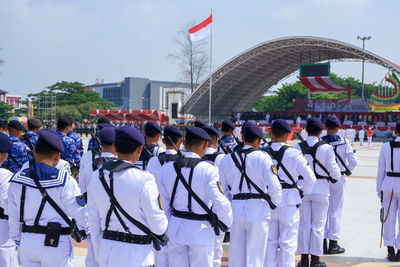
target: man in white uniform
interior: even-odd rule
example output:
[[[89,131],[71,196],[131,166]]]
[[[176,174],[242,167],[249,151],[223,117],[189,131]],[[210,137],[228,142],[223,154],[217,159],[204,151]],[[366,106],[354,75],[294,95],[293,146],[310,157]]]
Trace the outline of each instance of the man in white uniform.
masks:
[[[46,266],[50,267],[57,266],[73,266],[73,246],[71,238],[71,232],[75,235],[75,239],[84,238],[83,234],[76,232],[76,225],[71,217],[75,219],[80,229],[87,231],[87,210],[85,204],[79,201],[80,192],[75,179],[68,174],[66,168],[56,169],[60,159],[60,154],[64,149],[62,142],[58,134],[51,130],[41,130],[34,152],[35,161],[25,163],[20,170],[12,177],[8,195],[8,205],[10,232],[10,237],[19,246],[21,266]]]
[[[305,194],[300,209],[300,219],[298,241],[298,251],[301,255],[301,260],[298,266],[303,267],[324,267],[327,265],[319,260],[323,253],[323,248],[324,230],[329,204],[329,181],[334,181],[340,179],[341,173],[338,164],[337,165],[334,152],[332,146],[318,139],[323,129],[322,123],[318,118],[312,117],[307,121],[306,128],[308,134],[308,138],[294,147],[302,151],[313,170],[317,179],[316,183],[311,194]],[[309,256],[311,253],[311,263],[309,266]]]
[[[282,193],[282,188],[279,181],[276,168],[273,164],[269,155],[263,151],[258,150],[264,136],[260,127],[251,123],[247,123],[243,128],[244,145],[242,149],[238,149],[234,154],[225,156],[220,163],[220,169],[221,181],[224,191],[230,189],[232,196],[233,224],[231,228],[231,235],[229,251],[229,266],[234,267],[236,266],[241,267],[245,266],[258,267],[264,264],[267,245],[268,233],[268,228],[271,215],[271,210],[277,207],[281,201]]]
[[[360,146],[363,146],[364,136],[365,138],[365,133],[363,129],[361,128],[358,133],[359,140],[360,142]]]
[[[161,190],[160,177],[161,172],[161,168],[165,163],[170,162],[174,162],[179,156],[175,147],[179,149],[183,141],[182,139],[183,135],[180,129],[174,126],[164,126],[164,137],[162,140],[166,147],[166,151],[161,153],[157,156],[151,158],[148,164],[148,171],[154,175],[157,185],[159,191]],[[156,252],[155,259],[155,267],[169,267],[168,258],[167,247],[163,247],[161,250]],[[168,219],[170,216],[170,214],[166,214]]]
[[[333,183],[329,182],[330,195],[329,198],[329,206],[327,219],[325,227],[324,254],[340,254],[345,252],[345,249],[340,247],[338,243],[340,236],[340,226],[343,206],[344,194],[344,189],[346,182],[344,175],[349,176],[357,164],[357,160],[354,149],[353,149],[348,140],[341,137],[337,134],[341,125],[339,120],[336,117],[330,116],[326,119],[325,123],[328,135],[323,138],[321,138],[333,147],[337,162],[340,168],[342,174],[337,183]],[[327,239],[329,239],[329,247],[327,244]]]
[[[285,121],[281,119],[275,119],[271,126],[271,132],[272,142],[268,148],[264,149],[271,157],[278,170],[278,176],[281,181],[282,189],[282,201],[277,208],[271,212],[271,219],[269,227],[268,243],[264,267],[293,267],[295,264],[295,255],[297,247],[298,230],[300,214],[299,213],[299,207],[302,201],[303,190],[305,194],[310,194],[316,181],[316,178],[307,161],[301,153],[301,152],[285,144],[291,131],[289,124]],[[297,184],[299,176],[303,177],[303,187],[301,190]],[[279,266],[278,263],[278,246],[279,248]]]
[[[170,239],[168,246],[169,267],[194,266],[211,267],[213,265],[215,241],[215,235],[222,235],[232,223],[232,213],[229,201],[224,195],[219,181],[218,168],[211,163],[200,159],[205,154],[207,147],[207,142],[211,140],[208,134],[201,128],[190,126],[186,126],[185,145],[186,151],[183,156],[174,162],[167,163],[162,166],[160,180],[162,188],[160,191],[162,199],[168,208],[167,213],[171,213],[168,230],[168,235]]]
[[[143,149],[139,158],[135,164],[135,166],[136,166],[143,170],[146,170],[149,161],[153,156],[157,156],[165,150],[159,146],[158,143],[160,139],[161,133],[162,132],[160,126],[154,122],[147,122],[144,127],[145,145],[144,143]]]
[[[400,261],[400,238],[399,234],[400,230],[398,228],[396,236],[396,222],[400,207],[399,208],[400,196],[400,179],[399,181],[400,173],[400,121],[397,121],[395,130],[396,138],[394,141],[388,142],[383,144],[380,152],[376,183],[376,192],[382,203],[384,212],[383,213],[384,224],[383,227],[383,236],[384,244],[388,249],[388,257],[389,261]],[[395,254],[395,248],[398,249],[397,254]]]
[[[153,175],[134,166],[140,155],[144,142],[142,134],[134,128],[129,126],[123,126],[115,129],[115,141],[114,145],[118,155],[118,160],[106,162],[101,169],[94,172],[88,188],[88,201],[89,225],[96,258],[101,267],[106,266],[116,266],[133,267],[154,265],[154,253],[153,246],[157,251],[167,240],[165,233],[168,223],[167,219],[163,211],[156,184]]]
[[[10,231],[8,223],[8,194],[9,182],[13,174],[13,173],[8,170],[4,168],[0,168],[0,266],[9,267],[14,267],[14,259],[15,245],[14,241],[10,237]],[[3,164],[7,157],[13,146],[12,141],[5,133],[1,132],[0,135],[0,165]]]

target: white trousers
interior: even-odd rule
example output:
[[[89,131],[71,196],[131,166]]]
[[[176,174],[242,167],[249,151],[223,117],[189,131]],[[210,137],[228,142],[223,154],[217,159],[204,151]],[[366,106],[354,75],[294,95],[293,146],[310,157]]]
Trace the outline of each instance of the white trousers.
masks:
[[[300,218],[298,240],[298,254],[310,254],[316,256],[323,256],[323,246],[324,230],[329,204],[329,200],[328,196],[324,195],[311,194],[309,195],[304,195],[303,202],[300,207]]]
[[[44,246],[44,242],[45,236],[44,234],[22,233],[21,237],[20,246],[20,254],[21,266],[26,267],[73,267],[73,246],[72,241],[70,237],[65,235],[60,236],[58,247],[52,247]]]
[[[291,267],[295,266],[295,255],[297,247],[297,243],[299,223],[300,215],[299,208],[293,205],[274,209],[271,214],[271,220],[269,224],[268,235],[268,242],[264,267]],[[278,263],[278,246],[280,247],[279,254],[279,266]]]
[[[157,251],[155,251],[155,267],[168,267],[169,265],[168,259],[168,255],[167,246],[161,247],[161,250]]]
[[[368,146],[370,147],[371,146],[372,138],[373,137],[367,137],[368,141]]]
[[[90,235],[89,234],[86,240],[88,242],[87,255],[85,261],[85,263],[86,267],[98,267],[99,265],[95,257],[95,255],[92,240]]]
[[[393,194],[393,198],[387,220],[384,224],[384,230],[383,234],[384,246],[393,246],[400,250],[400,225],[396,236],[396,222],[397,216],[400,223],[400,215],[399,211],[400,205],[400,194]],[[383,192],[383,205],[385,212],[385,217],[386,217],[389,206],[391,196],[391,192]]]
[[[342,214],[343,207],[344,195],[345,180],[339,181],[334,184],[329,182],[330,191],[329,202],[329,206],[327,215],[327,219],[325,227],[325,238],[332,240],[338,241],[340,238],[340,226]]]
[[[0,266],[5,267],[14,267],[14,262],[15,246],[3,246],[1,247],[0,248]]]
[[[203,245],[187,245],[181,244],[173,240],[168,243],[168,258],[170,267],[198,267],[196,266],[203,267],[213,267],[214,249],[214,245],[209,246]]]
[[[363,146],[363,138],[360,138],[360,146]]]
[[[264,218],[259,220],[248,222],[242,217],[232,223],[231,230],[231,237],[229,251],[229,267],[259,267],[264,265],[267,244],[268,234],[269,218]]]
[[[221,232],[219,236],[216,236],[215,244],[214,253],[213,267],[220,267],[221,265],[221,261],[223,254],[223,246],[224,234],[221,230]]]

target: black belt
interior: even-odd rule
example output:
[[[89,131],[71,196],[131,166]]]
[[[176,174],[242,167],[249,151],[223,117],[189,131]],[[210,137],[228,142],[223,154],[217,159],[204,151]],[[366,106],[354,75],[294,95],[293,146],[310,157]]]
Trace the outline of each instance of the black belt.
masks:
[[[8,215],[3,214],[5,213],[0,213],[0,219],[4,220],[8,220],[9,219]]]
[[[197,214],[192,212],[180,211],[173,209],[171,214],[176,217],[185,219],[201,221],[209,221],[210,218],[208,214]]]
[[[346,173],[347,172],[343,171],[342,170],[341,175],[345,175]]]
[[[241,193],[237,194],[233,196],[233,200],[241,200],[258,199],[263,199],[262,195],[261,194],[249,193]]]
[[[400,172],[386,172],[386,176],[393,177],[400,177]]]
[[[47,234],[47,227],[38,225],[36,226],[30,226],[23,224],[22,227],[22,232],[27,233],[45,234]],[[70,235],[71,233],[71,231],[69,227],[62,227],[60,233],[60,235]]]
[[[105,239],[122,242],[134,244],[144,244],[142,245],[151,244],[152,242],[152,238],[151,238],[147,235],[138,235],[127,233],[120,232],[116,231],[105,230],[103,234],[103,239]]]
[[[335,183],[338,181],[336,180],[335,180],[332,178],[328,176],[323,176],[316,174],[316,178],[319,179],[326,179],[328,182]]]
[[[296,188],[294,184],[285,183],[281,183],[282,189],[291,189]]]

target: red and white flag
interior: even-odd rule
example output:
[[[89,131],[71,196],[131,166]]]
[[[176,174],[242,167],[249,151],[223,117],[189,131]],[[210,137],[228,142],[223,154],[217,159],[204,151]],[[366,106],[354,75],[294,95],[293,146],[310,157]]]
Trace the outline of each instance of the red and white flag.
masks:
[[[198,41],[203,39],[207,37],[211,34],[211,26],[212,20],[212,16],[211,14],[208,18],[199,24],[189,29],[189,33],[190,35],[191,41]]]

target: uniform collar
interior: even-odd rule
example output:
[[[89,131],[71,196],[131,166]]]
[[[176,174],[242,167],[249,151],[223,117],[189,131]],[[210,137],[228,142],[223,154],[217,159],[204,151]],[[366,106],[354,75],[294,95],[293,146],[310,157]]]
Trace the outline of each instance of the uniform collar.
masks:
[[[400,142],[400,137],[396,137],[395,140],[395,142]]]
[[[255,149],[255,148],[249,145],[244,145],[242,149],[244,149],[244,150],[252,148]]]
[[[280,147],[281,147],[286,144],[283,142],[274,142],[272,143],[271,144],[271,148],[274,149],[280,149]]]
[[[20,141],[20,139],[19,138],[14,136],[10,136],[10,139],[13,141]]]
[[[173,155],[177,154],[177,151],[173,149],[168,149],[164,152],[169,155]]]
[[[216,152],[216,149],[211,147],[208,147],[206,151],[206,154],[212,154]]]
[[[314,144],[318,142],[319,138],[315,136],[308,136],[306,140],[309,144]]]
[[[108,152],[102,152],[101,155],[101,157],[109,158],[113,157],[116,158],[117,156],[112,153]]]
[[[32,135],[36,136],[38,134],[34,132],[35,131],[29,130],[27,132],[28,135]]]
[[[187,158],[200,158],[200,157],[197,153],[191,152],[184,152],[184,157]]]
[[[61,136],[65,136],[67,135],[63,132],[57,131],[57,133]]]

